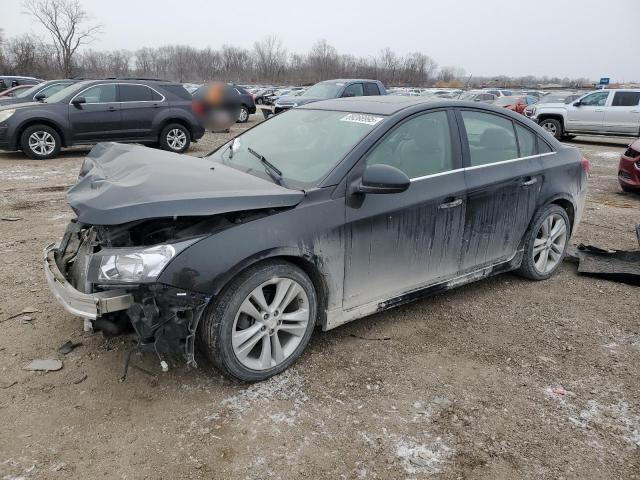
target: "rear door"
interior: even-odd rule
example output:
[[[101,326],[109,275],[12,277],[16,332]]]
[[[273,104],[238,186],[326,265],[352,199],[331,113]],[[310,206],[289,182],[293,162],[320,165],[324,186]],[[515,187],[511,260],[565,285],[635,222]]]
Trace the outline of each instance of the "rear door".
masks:
[[[346,209],[347,233],[343,306],[347,309],[394,297],[409,291],[453,277],[457,273],[464,222],[465,203],[465,187],[458,138],[450,127],[456,121],[446,110],[438,110],[413,116],[405,120],[384,136],[362,161],[368,164],[388,164],[405,172],[411,180],[410,188],[403,193],[383,195],[368,194],[364,196],[348,197]]]
[[[156,90],[148,86],[140,84],[134,84],[123,83],[118,84],[121,114],[121,120],[122,138],[129,139],[147,139],[151,137],[154,118],[157,114],[160,108],[167,105],[165,97]]]
[[[121,134],[121,116],[120,105],[118,100],[117,86],[114,82],[90,86],[76,95],[72,98],[85,97],[86,103],[76,105],[72,104],[73,99],[69,104],[69,119],[71,126],[73,142],[78,143],[89,143],[119,138]]]
[[[605,108],[604,127],[604,132],[627,134],[637,136],[640,131],[640,91],[616,91],[613,95],[611,105]]]
[[[542,164],[537,157],[537,137],[533,131],[508,117],[490,112],[467,109],[460,109],[458,118],[462,131],[465,159],[465,180],[467,191],[467,203],[464,234],[462,245],[461,271],[469,271],[509,260],[514,256],[535,210],[542,182]]]
[[[599,91],[587,95],[580,100],[579,106],[574,105],[578,102],[573,102],[567,105],[566,129],[570,131],[575,131],[599,133],[603,133],[604,123],[604,113],[610,93],[609,91]]]

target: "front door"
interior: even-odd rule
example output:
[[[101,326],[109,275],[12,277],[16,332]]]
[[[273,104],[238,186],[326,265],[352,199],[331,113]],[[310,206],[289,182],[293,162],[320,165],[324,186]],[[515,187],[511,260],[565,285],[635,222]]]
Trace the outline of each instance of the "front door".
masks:
[[[464,128],[463,147],[468,157],[468,165],[465,169],[465,178],[467,190],[467,204],[464,235],[461,258],[461,271],[466,272],[508,260],[515,255],[534,212],[542,183],[544,179],[541,173],[542,165],[537,158],[537,138],[534,132],[502,115],[471,110],[461,110],[459,117]]]
[[[156,91],[147,86],[138,84],[118,84],[121,113],[122,131],[123,129],[122,138],[131,139],[147,139],[151,136],[153,127],[153,121],[157,114],[159,108],[166,104],[163,96]]]
[[[615,91],[610,106],[605,108],[604,127],[605,132],[637,136],[640,131],[640,91]]]
[[[391,298],[453,276],[457,273],[466,206],[465,189],[458,137],[452,137],[450,125],[454,118],[443,110],[413,116],[396,127],[377,144],[362,161],[369,165],[381,163],[391,165],[405,172],[411,180],[410,188],[402,193],[384,195],[368,194],[362,197],[358,195],[347,198],[346,215],[347,229],[343,307],[347,309]]]
[[[117,95],[117,85],[112,83],[96,85],[78,93],[75,97],[84,97],[87,102],[75,105],[70,102],[69,109],[69,119],[72,129],[74,143],[90,143],[119,138],[121,134],[121,113]]]
[[[573,102],[567,105],[567,110],[566,129],[569,131],[574,131],[600,133],[603,131],[605,107],[609,96],[609,91],[598,91],[585,96],[579,101]],[[576,106],[577,102],[579,106]]]

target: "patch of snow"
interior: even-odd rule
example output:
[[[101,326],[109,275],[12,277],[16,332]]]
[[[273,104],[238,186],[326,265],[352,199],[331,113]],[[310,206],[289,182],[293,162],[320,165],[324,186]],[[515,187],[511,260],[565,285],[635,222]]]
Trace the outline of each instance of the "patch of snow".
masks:
[[[395,452],[398,458],[400,458],[403,469],[410,474],[435,474],[440,472],[442,465],[451,454],[452,450],[443,443],[439,436],[434,441],[424,444],[411,439],[399,439],[395,444]]]

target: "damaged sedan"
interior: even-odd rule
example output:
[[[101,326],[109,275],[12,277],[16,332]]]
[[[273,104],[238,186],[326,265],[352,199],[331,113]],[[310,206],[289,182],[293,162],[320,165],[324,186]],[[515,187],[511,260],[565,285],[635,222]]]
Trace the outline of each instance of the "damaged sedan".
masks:
[[[546,280],[559,268],[583,210],[589,165],[575,148],[564,145],[522,115],[479,103],[452,101],[431,102],[409,97],[358,97],[319,102],[293,109],[257,125],[205,157],[197,158],[130,145],[100,144],[85,158],[77,182],[66,195],[75,215],[61,241],[45,248],[45,271],[50,288],[63,307],[106,335],[134,334],[138,350],[153,352],[162,363],[178,355],[194,366],[196,347],[225,374],[243,381],[260,381],[285,370],[302,354],[316,325],[326,331],[352,320],[511,269],[532,280]]]

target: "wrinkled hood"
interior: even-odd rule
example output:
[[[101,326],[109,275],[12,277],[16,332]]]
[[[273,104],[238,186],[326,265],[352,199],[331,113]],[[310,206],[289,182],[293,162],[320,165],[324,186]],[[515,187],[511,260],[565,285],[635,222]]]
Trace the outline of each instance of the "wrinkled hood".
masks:
[[[304,192],[285,188],[263,179],[206,159],[157,150],[141,146],[112,143],[100,143],[93,148],[83,163],[77,183],[67,193],[67,201],[76,213],[80,222],[97,225],[114,225],[142,219],[176,216],[194,216],[209,215],[246,210],[295,206],[304,198]]]

